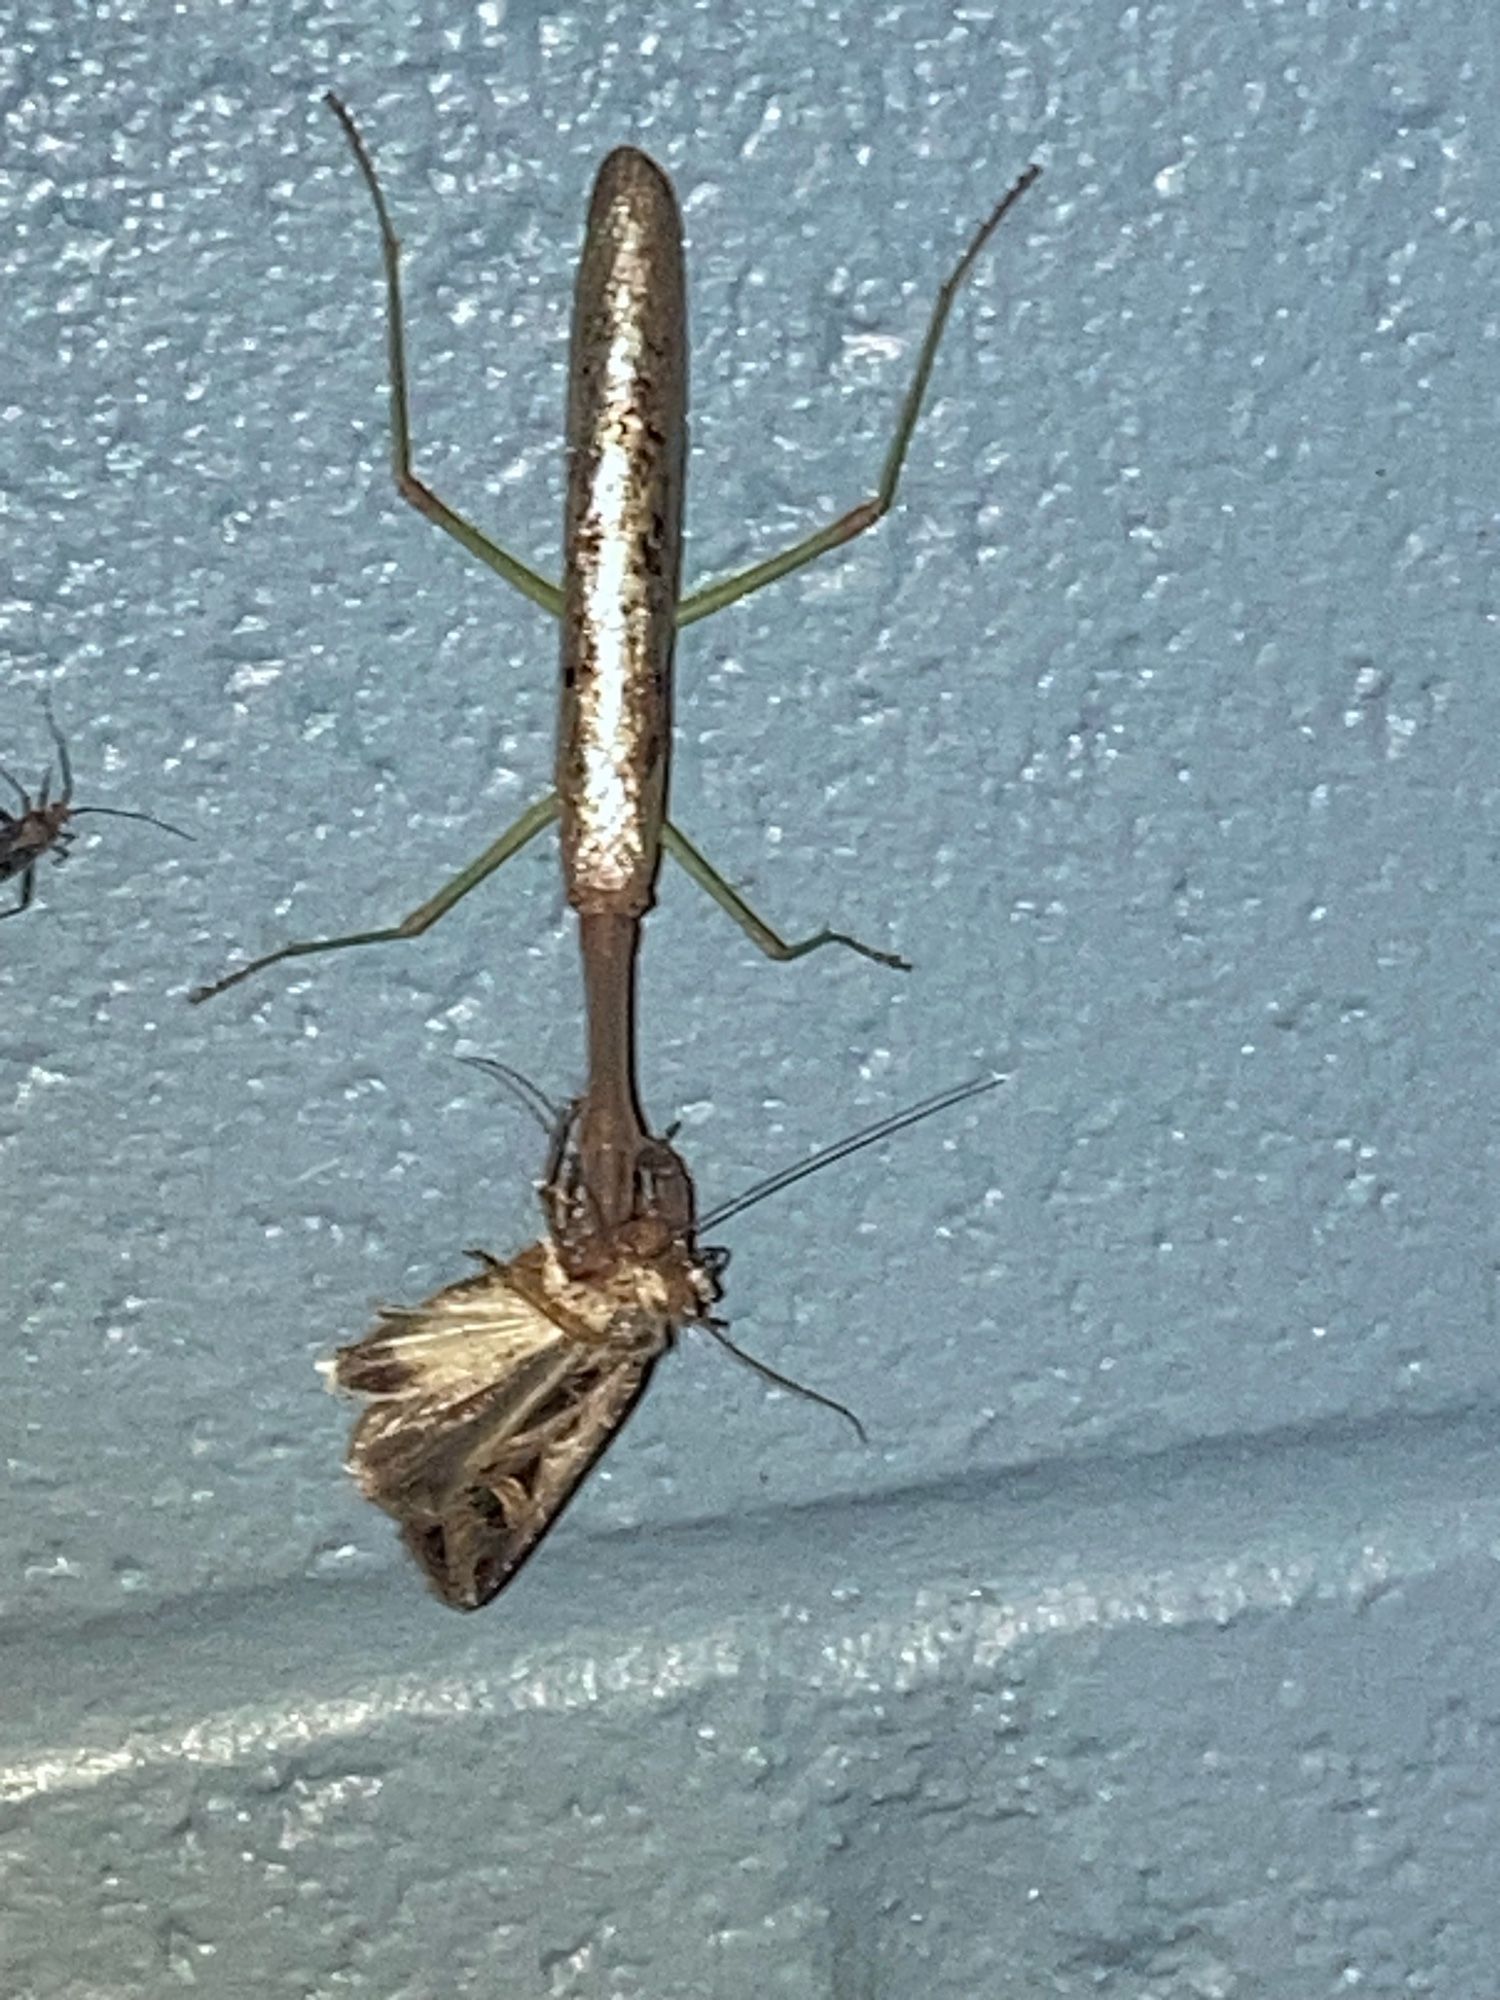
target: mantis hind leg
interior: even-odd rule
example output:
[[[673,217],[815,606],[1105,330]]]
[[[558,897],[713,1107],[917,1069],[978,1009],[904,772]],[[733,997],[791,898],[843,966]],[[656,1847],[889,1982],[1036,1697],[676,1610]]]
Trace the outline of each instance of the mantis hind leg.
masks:
[[[897,954],[878,950],[843,932],[825,928],[801,940],[787,941],[760,917],[748,903],[671,821],[662,824],[662,846],[734,921],[763,953],[779,962],[790,962],[828,945],[840,945],[872,961],[899,970],[911,970],[909,962]]]
[[[395,484],[404,499],[534,603],[557,618],[561,613],[561,589],[494,541],[441,500],[418,476],[413,468],[403,299],[400,271],[400,246],[371,156],[349,110],[332,90],[323,99],[341,125],[373,204],[379,228],[385,277],[392,469]]]
[[[698,621],[850,542],[876,524],[893,506],[911,440],[918,422],[941,340],[956,296],[972,266],[998,225],[1040,174],[1040,167],[1032,165],[1017,179],[976,232],[938,294],[875,493],[829,525],[779,553],[743,571],[690,593],[678,606],[678,628]]]
[[[392,926],[324,939],[297,941],[264,955],[206,985],[194,988],[188,996],[192,1005],[200,1003],[235,986],[252,975],[284,961],[368,945],[414,938],[423,934],[474,888],[554,821],[559,810],[556,793],[550,793],[527,810],[499,838],[427,900]]]

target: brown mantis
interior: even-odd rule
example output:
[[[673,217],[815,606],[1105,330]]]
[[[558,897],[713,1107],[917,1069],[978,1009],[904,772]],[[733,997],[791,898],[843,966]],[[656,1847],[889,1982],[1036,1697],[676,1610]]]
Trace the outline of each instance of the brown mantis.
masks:
[[[50,797],[51,770],[45,771],[34,798],[9,771],[0,766],[0,777],[18,797],[21,810],[14,815],[0,807],[0,882],[20,878],[18,902],[0,913],[0,920],[23,913],[32,903],[36,867],[49,850],[59,862],[66,858],[74,834],[68,822],[87,813],[145,822],[184,839],[192,839],[185,831],[146,812],[98,806],[73,805],[73,775],[67,745],[49,705],[44,703],[44,714],[57,754],[61,790],[56,798]]]
[[[644,153],[626,146],[607,156],[597,177],[577,282],[569,389],[569,479],[562,586],[553,583],[490,538],[431,491],[414,470],[399,244],[370,154],[344,104],[328,93],[375,208],[384,259],[393,476],[400,495],[527,598],[562,621],[562,693],[555,787],[426,901],[391,926],[283,945],[192,992],[200,1002],[275,964],[299,957],[418,937],[555,820],[560,820],[568,898],[583,922],[591,988],[625,979],[636,928],[651,905],[662,852],[671,855],[769,957],[787,962],[834,943],[896,968],[906,962],[829,928],[787,941],[758,915],[666,814],[675,633],[854,540],[890,511],[954,297],[993,231],[1041,171],[1029,166],[978,229],[937,296],[875,494],[824,528],[736,575],[681,595],[680,560],[686,429],[687,350],[681,223],[670,181]],[[590,1006],[599,1033],[625,1017],[620,1009]],[[609,855],[598,850],[599,830],[608,830]]]
[[[568,900],[579,916],[587,1024],[587,1088],[558,1127],[543,1187],[546,1234],[507,1262],[476,1252],[483,1269],[410,1310],[387,1310],[374,1330],[328,1364],[336,1384],[371,1399],[354,1430],[349,1463],[364,1492],[401,1524],[405,1540],[445,1602],[466,1609],[490,1600],[515,1575],[643,1393],[656,1363],[685,1324],[713,1322],[725,1255],[699,1247],[692,1178],[670,1142],[647,1129],[636,1086],[635,977],[642,920],[652,905],[662,853],[673,854],[771,957],[790,960],[834,942],[886,963],[902,962],[831,930],[791,943],[769,929],[666,816],[675,632],[855,537],[889,510],[954,293],[991,232],[1038,172],[1029,168],[978,231],[938,297],[876,496],[780,555],[685,598],[679,592],[687,372],[681,224],[670,182],[644,154],[627,146],[606,157],[595,183],[576,291],[568,411],[569,474],[563,587],[547,582],[442,503],[412,471],[398,245],[374,167],[347,109],[330,95],[375,206],[385,259],[394,473],[401,495],[562,623],[562,688],[555,788],[419,909],[391,928],[287,945],[193,995],[201,1000],[280,960],[419,935],[554,819],[559,820]],[[990,1076],[934,1099],[762,1184],[708,1219],[710,1226],[796,1178],[1003,1079]]]

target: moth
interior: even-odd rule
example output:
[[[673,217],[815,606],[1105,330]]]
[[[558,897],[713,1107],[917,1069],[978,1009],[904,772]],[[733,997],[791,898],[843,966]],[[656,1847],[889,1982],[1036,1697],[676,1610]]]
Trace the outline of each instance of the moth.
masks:
[[[372,1332],[320,1364],[331,1385],[367,1399],[352,1434],[347,1463],[363,1494],[398,1522],[402,1539],[442,1602],[464,1611],[489,1603],[514,1579],[622,1427],[681,1330],[696,1324],[772,1383],[841,1413],[864,1436],[856,1418],[839,1403],[769,1368],[733,1343],[715,1315],[729,1252],[700,1246],[688,1170],[668,1142],[659,1138],[639,1212],[608,1233],[594,1218],[575,1105],[561,1127],[541,1193],[547,1228],[542,1237],[506,1261],[472,1250],[480,1269],[411,1308],[385,1308]],[[939,1093],[753,1185],[703,1220],[708,1229],[819,1169],[1007,1080],[995,1073]]]
[[[58,862],[65,860],[75,833],[68,822],[87,813],[145,822],[184,839],[192,839],[183,830],[145,812],[98,806],[73,805],[73,775],[67,746],[49,706],[44,704],[44,713],[57,754],[61,790],[56,798],[50,797],[51,769],[45,770],[34,798],[9,771],[0,765],[0,779],[10,786],[19,801],[20,811],[14,814],[0,807],[0,882],[19,879],[18,901],[0,913],[0,920],[23,913],[32,902],[37,865],[50,851]]]

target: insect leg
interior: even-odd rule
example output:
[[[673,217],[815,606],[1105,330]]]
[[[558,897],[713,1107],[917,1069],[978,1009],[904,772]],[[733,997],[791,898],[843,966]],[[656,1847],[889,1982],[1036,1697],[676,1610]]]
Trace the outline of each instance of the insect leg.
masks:
[[[44,698],[44,711],[49,731],[58,754],[61,782],[60,797],[64,803],[71,803],[73,784],[73,776],[66,741],[56,721],[49,699]]]
[[[939,292],[875,494],[827,526],[777,554],[741,572],[690,593],[678,604],[678,628],[704,618],[857,538],[883,518],[893,505],[910,442],[918,421],[938,349],[955,297],[972,265],[1005,215],[1037,178],[1041,169],[1034,165],[1026,169],[979,228]]]
[[[209,984],[194,989],[187,997],[195,1005],[225,991],[257,972],[286,960],[366,945],[415,938],[429,929],[470,891],[554,821],[559,810],[555,793],[550,793],[525,811],[497,840],[425,902],[394,925],[370,931],[317,940],[297,941],[256,959]]]
[[[346,105],[330,90],[324,100],[341,125],[374,205],[380,233],[385,277],[391,425],[391,456],[394,481],[402,497],[530,600],[555,617],[561,615],[561,589],[499,545],[438,498],[413,470],[399,243],[369,151]]]
[[[661,833],[662,846],[768,957],[783,962],[798,959],[828,944],[839,944],[875,962],[900,970],[911,970],[909,962],[900,956],[870,947],[848,934],[826,928],[800,941],[787,941],[762,920],[754,910],[671,821],[665,821]]]
[[[25,868],[21,875],[19,901],[9,909],[0,913],[0,921],[22,913],[28,908],[32,899],[35,874],[35,863]]]
[[[18,797],[21,803],[23,813],[31,811],[33,803],[31,797],[20,783],[6,767],[0,766],[0,778],[11,787]]]

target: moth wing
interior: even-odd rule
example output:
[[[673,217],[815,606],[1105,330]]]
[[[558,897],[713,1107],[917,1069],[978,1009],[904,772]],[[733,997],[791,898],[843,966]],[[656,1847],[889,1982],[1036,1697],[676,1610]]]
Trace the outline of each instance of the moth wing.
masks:
[[[444,1602],[470,1610],[490,1601],[512,1578],[562,1511],[641,1395],[671,1334],[663,1323],[660,1341],[624,1347],[576,1339],[511,1283],[498,1265],[410,1309],[386,1309],[372,1332],[323,1364],[335,1385],[372,1399],[354,1426],[347,1462],[363,1493],[400,1523],[404,1540]]]
[[[601,1358],[574,1370],[559,1386],[552,1405],[525,1433],[510,1433],[496,1411],[487,1437],[481,1427],[467,1456],[468,1477],[440,1509],[411,1509],[403,1522],[403,1539],[439,1596],[457,1609],[477,1609],[504,1590],[558,1519],[644,1393],[660,1351]]]
[[[523,1421],[526,1408],[549,1395],[571,1367],[572,1344],[556,1322],[506,1281],[501,1270],[447,1288],[419,1307],[384,1309],[375,1329],[362,1340],[339,1350],[326,1368],[336,1386],[370,1398],[373,1405],[356,1421],[347,1464],[368,1497],[397,1514],[410,1504],[441,1505],[463,1473],[464,1461],[476,1440]]]
[[[375,1329],[359,1341],[337,1350],[331,1362],[323,1364],[337,1386],[381,1400],[418,1401],[433,1412],[466,1399],[485,1384],[498,1382],[513,1367],[565,1342],[562,1326],[506,1281],[502,1268],[448,1287],[416,1308],[383,1308]]]

